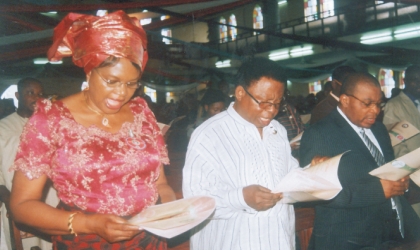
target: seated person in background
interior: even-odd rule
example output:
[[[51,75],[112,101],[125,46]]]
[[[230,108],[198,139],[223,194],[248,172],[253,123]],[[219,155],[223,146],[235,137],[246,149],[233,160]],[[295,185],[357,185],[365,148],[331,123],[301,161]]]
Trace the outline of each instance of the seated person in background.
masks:
[[[166,249],[166,240],[151,234],[128,223],[126,219],[155,204],[159,197],[162,203],[175,200],[175,194],[167,183],[162,164],[169,164],[168,155],[162,135],[154,116],[142,98],[130,99],[139,86],[139,79],[142,75],[147,61],[146,36],[137,19],[128,17],[122,10],[101,17],[72,13],[66,16],[54,30],[53,44],[48,53],[49,60],[58,60],[65,56],[73,56],[73,62],[85,70],[88,86],[83,91],[52,103],[47,100],[38,101],[34,114],[29,120],[23,131],[19,148],[14,165],[15,172],[10,203],[13,217],[17,221],[35,228],[52,236],[54,249]],[[61,201],[56,209],[40,201],[43,188],[48,179],[51,179]]]
[[[396,181],[383,180],[369,174],[370,171],[394,159],[393,151],[389,135],[384,125],[376,120],[383,104],[380,84],[374,77],[366,73],[354,73],[347,76],[344,80],[338,106],[329,115],[306,130],[302,138],[300,150],[300,158],[301,166],[307,166],[315,156],[323,156],[332,157],[348,151],[341,159],[338,170],[338,177],[343,189],[336,197],[331,200],[319,203],[315,208],[316,213],[313,232],[310,242],[309,249],[325,250],[330,249],[373,249],[378,250],[409,241],[420,240],[420,220],[403,195],[409,184],[409,177]],[[401,224],[403,230],[398,230]]]
[[[342,84],[345,78],[348,74],[357,72],[350,66],[339,66],[333,70],[332,74],[332,78],[331,87],[332,89],[326,97],[322,101],[318,103],[312,111],[311,114],[310,124],[312,125],[326,116],[333,110],[337,107],[339,100],[339,96]]]
[[[255,58],[248,62],[244,62],[238,71],[235,93],[235,102],[231,104],[227,110],[207,120],[196,129],[192,135],[188,147],[186,161],[183,171],[183,191],[184,197],[190,197],[198,195],[207,195],[216,199],[216,211],[210,219],[191,230],[191,238],[190,245],[192,250],[203,249],[203,250],[240,249],[246,250],[291,249],[295,249],[295,223],[293,205],[277,203],[283,197],[281,193],[274,194],[270,192],[288,172],[298,167],[296,159],[291,156],[291,151],[286,132],[283,126],[273,119],[279,110],[287,82],[287,78],[284,71],[277,63],[264,58]]]
[[[187,128],[187,136],[190,137],[194,130],[206,120],[211,117],[225,110],[225,96],[222,91],[213,89],[207,89],[201,100],[201,109],[199,109],[199,114],[194,124],[190,124]]]

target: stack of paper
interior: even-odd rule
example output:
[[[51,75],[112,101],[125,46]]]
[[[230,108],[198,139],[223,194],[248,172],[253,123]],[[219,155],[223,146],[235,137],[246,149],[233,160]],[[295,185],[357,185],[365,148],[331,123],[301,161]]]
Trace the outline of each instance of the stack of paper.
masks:
[[[129,223],[139,226],[140,229],[143,229],[157,235],[167,238],[171,238],[183,233],[199,224],[209,217],[214,211],[216,204],[214,198],[205,196],[190,197],[192,198],[178,200],[167,203],[149,207],[129,220]]]

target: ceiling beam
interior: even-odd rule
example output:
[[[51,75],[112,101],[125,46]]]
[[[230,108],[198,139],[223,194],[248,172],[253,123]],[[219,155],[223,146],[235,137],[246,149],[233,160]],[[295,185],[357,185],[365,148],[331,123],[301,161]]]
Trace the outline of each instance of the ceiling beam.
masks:
[[[46,57],[47,52],[50,46],[51,45],[46,46],[32,47],[8,52],[4,52],[0,53],[0,62],[11,61],[15,61],[17,60],[35,56],[41,56]]]
[[[0,12],[43,12],[56,11],[60,12],[83,11],[105,9],[109,10],[124,9],[141,8],[158,7],[171,6],[183,4],[199,3],[211,1],[215,0],[154,0],[152,1],[131,2],[119,3],[110,3],[88,4],[79,4],[81,3],[73,4],[47,5],[22,4],[16,5],[1,5]]]
[[[0,14],[0,18],[3,18],[9,20],[7,21],[18,23],[18,24],[33,30],[35,31],[39,31],[44,29],[44,27],[41,27],[37,25],[32,22],[23,20],[15,15],[9,15],[2,13]]]

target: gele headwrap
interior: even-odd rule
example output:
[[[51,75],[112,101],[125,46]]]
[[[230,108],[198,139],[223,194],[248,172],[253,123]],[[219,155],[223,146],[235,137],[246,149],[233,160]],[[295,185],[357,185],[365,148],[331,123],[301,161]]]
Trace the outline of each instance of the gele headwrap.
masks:
[[[69,13],[58,25],[54,30],[53,44],[48,51],[48,58],[51,62],[60,60],[64,57],[71,56],[75,65],[84,68],[85,73],[89,73],[93,69],[101,64],[106,59],[110,56],[122,58],[126,58],[140,66],[144,70],[148,57],[147,50],[147,38],[145,32],[137,19],[128,16],[121,10],[101,17],[74,13]]]

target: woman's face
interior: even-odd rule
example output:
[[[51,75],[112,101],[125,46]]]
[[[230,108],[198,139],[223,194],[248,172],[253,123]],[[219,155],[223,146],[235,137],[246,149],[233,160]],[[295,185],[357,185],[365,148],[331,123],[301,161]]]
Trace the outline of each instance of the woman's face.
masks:
[[[141,77],[141,73],[128,59],[122,58],[114,65],[94,69],[89,73],[87,75],[87,80],[89,84],[89,88],[86,92],[90,103],[106,114],[112,114],[118,112],[124,104],[128,102],[136,90],[135,88],[127,88],[127,82],[135,82]],[[108,86],[106,81],[116,83],[115,86]]]

